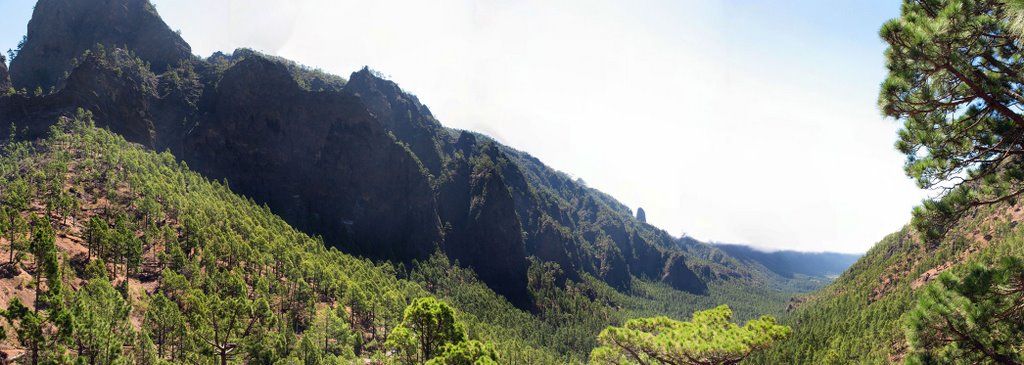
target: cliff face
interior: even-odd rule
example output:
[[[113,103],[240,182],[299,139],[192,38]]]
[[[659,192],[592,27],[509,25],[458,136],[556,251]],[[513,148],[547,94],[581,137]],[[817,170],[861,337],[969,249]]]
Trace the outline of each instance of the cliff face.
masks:
[[[32,18],[28,25],[27,41],[11,64],[11,77],[15,87],[32,90],[39,86],[45,90],[59,85],[72,67],[72,60],[98,44],[111,49],[117,47],[132,51],[142,59],[150,63],[154,71],[161,73],[168,68],[192,57],[190,46],[166,25],[148,0],[38,0]]]
[[[336,91],[311,92],[301,89],[284,66],[262,57],[249,57],[239,62],[224,73],[209,110],[197,128],[189,134],[182,155],[199,171],[216,178],[226,178],[242,193],[267,204],[297,227],[323,235],[327,241],[342,245],[359,254],[405,260],[426,257],[441,240],[433,192],[415,157],[395,141],[354,95]]]
[[[449,232],[445,241],[449,255],[474,268],[486,282],[503,287],[520,281],[518,271],[507,268],[527,265],[525,256],[534,256],[543,261],[557,262],[570,279],[580,279],[582,272],[597,276],[617,288],[629,290],[634,276],[663,281],[681,290],[700,292],[704,285],[682,259],[673,261],[674,269],[666,274],[662,272],[675,245],[674,238],[636,219],[628,209],[613,199],[549,168],[533,157],[499,144],[487,137],[444,129],[415,97],[403,91],[395,84],[364,69],[352,74],[345,89],[359,96],[388,129],[423,161],[434,177],[438,192],[439,216]],[[503,190],[508,192],[509,200],[500,204],[513,210],[484,220],[471,220],[473,203],[483,200],[474,178],[481,163],[492,166]],[[523,253],[514,265],[502,261],[508,258],[487,254],[490,242],[509,248],[514,240],[517,251],[521,244]],[[498,225],[521,229],[520,239],[512,240],[511,235],[490,230],[481,237],[480,225]]]
[[[134,142],[154,148],[153,117],[152,109],[154,105],[161,102],[155,92],[157,77],[147,69],[140,67],[139,60],[130,56],[125,50],[113,50],[102,54],[95,53],[80,56],[81,59],[65,81],[66,86],[54,93],[36,97],[15,95],[0,99],[0,120],[7,129],[12,122],[30,138],[39,137],[45,134],[49,125],[62,115],[72,115],[78,107],[87,109],[96,114],[98,126],[108,128]]]
[[[406,142],[414,153],[432,174],[440,175],[442,167],[442,158],[441,145],[448,133],[433,116],[427,107],[421,104],[415,96],[405,93],[393,82],[374,76],[368,67],[352,74],[344,90],[359,97],[383,124],[390,131],[400,140]]]
[[[0,59],[0,94],[4,93],[12,86],[9,74],[5,60]]]
[[[293,225],[347,251],[377,259],[405,261],[424,257],[438,249],[475,271],[489,286],[524,308],[530,305],[526,274],[531,256],[558,264],[569,279],[580,280],[586,273],[627,291],[636,277],[665,282],[680,290],[703,292],[706,281],[741,269],[726,263],[701,261],[701,275],[686,258],[712,258],[714,249],[682,250],[671,236],[636,219],[628,208],[612,198],[544,165],[538,159],[477,134],[444,128],[418,99],[366,69],[353,73],[348,83],[339,77],[308,71],[288,61],[244,50],[200,60],[190,54],[188,45],[165,25],[146,0],[40,0],[29,28],[28,41],[10,69],[16,87],[57,86],[56,92],[37,97],[17,95],[0,98],[0,123],[4,129],[13,122],[32,136],[41,135],[58,116],[70,114],[80,107],[94,111],[98,123],[136,142],[157,150],[168,150],[208,177],[228,180],[233,189],[270,208]]]

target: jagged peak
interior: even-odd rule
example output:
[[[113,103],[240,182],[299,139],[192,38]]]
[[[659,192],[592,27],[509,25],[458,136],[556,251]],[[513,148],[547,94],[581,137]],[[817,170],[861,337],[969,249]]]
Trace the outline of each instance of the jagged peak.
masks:
[[[396,83],[390,80],[382,73],[372,69],[366,66],[351,74],[349,84],[346,89],[355,94],[364,94],[372,92],[378,92],[388,99],[406,100],[421,114],[430,119],[434,119],[434,117],[429,109],[424,105],[420,101],[415,95],[404,90]]]
[[[116,47],[129,49],[151,65],[155,72],[160,73],[184,60],[192,57],[190,46],[162,20],[152,3],[147,0],[38,0],[29,25],[25,43],[11,63],[11,78],[14,85],[23,88],[41,87],[45,89],[59,85],[72,66],[72,60],[86,51],[100,45],[110,48]]]
[[[219,66],[223,71],[249,58],[258,58],[264,61],[278,64],[284,68],[301,88],[307,91],[342,91],[348,82],[348,80],[340,76],[332,74],[321,69],[312,67],[278,56],[268,54],[249,48],[239,48],[229,54],[218,51],[205,59],[208,63]]]

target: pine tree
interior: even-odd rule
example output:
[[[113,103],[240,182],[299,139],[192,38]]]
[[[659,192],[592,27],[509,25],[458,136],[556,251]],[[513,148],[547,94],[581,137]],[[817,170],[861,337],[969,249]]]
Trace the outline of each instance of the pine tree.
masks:
[[[143,332],[138,338],[136,342],[135,359],[135,364],[142,365],[156,365],[160,364],[160,359],[155,344],[147,333]]]
[[[879,34],[890,45],[886,52],[888,75],[881,88],[879,103],[884,114],[903,121],[896,147],[907,156],[905,171],[921,188],[941,188],[947,193],[940,201],[927,201],[915,211],[914,226],[934,239],[971,208],[1012,199],[1024,193],[1024,173],[1019,156],[1024,154],[1024,115],[1020,114],[1022,80],[1021,41],[1007,32],[1010,23],[1001,0],[904,0],[900,17],[884,24]]]
[[[731,322],[733,312],[725,305],[713,309],[694,313],[691,322],[682,322],[663,317],[635,319],[627,321],[623,327],[608,327],[597,337],[601,346],[592,351],[590,364],[635,364],[698,365],[725,364],[735,364],[757,351],[762,350],[791,333],[790,327],[776,325],[774,317],[766,316],[748,322],[743,328]]]
[[[425,297],[414,300],[405,310],[402,324],[392,332],[387,347],[404,350],[408,348],[410,344],[415,344],[417,363],[423,363],[437,355],[442,347],[448,344],[459,343],[466,340],[466,335],[463,325],[457,320],[454,309],[447,304],[432,297]]]
[[[92,217],[88,222],[86,226],[85,237],[87,244],[87,258],[91,259],[96,252],[98,256],[103,257],[103,250],[109,246],[109,228],[107,223],[104,219],[97,217]]]
[[[497,356],[491,348],[483,343],[475,340],[470,340],[452,344],[448,344],[442,347],[440,354],[427,362],[426,365],[498,365],[498,360]]]
[[[329,308],[320,309],[311,325],[306,331],[304,338],[310,338],[316,346],[320,348],[323,353],[328,353],[348,359],[354,357],[351,337],[352,335],[348,322],[344,318],[344,308],[340,307],[336,310]]]
[[[35,279],[36,297],[34,309],[29,309],[15,297],[9,304],[4,318],[14,326],[19,340],[28,350],[28,357],[32,365],[40,363],[46,355],[61,356],[64,352],[63,342],[73,333],[73,318],[66,307],[61,270],[61,266],[55,244],[55,235],[48,219],[37,217],[34,221],[31,249],[36,261]]]
[[[14,263],[16,255],[17,241],[17,236],[24,231],[26,224],[23,218],[21,218],[21,212],[27,210],[33,193],[31,185],[24,179],[19,176],[4,188],[4,201],[7,219],[6,229],[10,247],[10,256],[9,263]]]
[[[184,320],[177,304],[168,299],[161,291],[151,297],[144,321],[144,327],[147,334],[154,343],[156,348],[157,358],[164,359],[167,355],[175,353],[174,349],[181,347],[184,324]]]
[[[912,351],[908,359],[908,364],[1024,364],[1024,353],[1021,348],[1024,332],[1024,260],[1010,257],[1004,259],[1000,267],[990,268],[976,265],[961,279],[947,272],[941,275],[937,283],[927,287],[917,305],[909,314],[906,325],[906,332]]]
[[[240,353],[244,341],[261,327],[271,325],[273,318],[269,305],[264,298],[250,298],[249,289],[238,273],[226,272],[213,272],[203,287],[188,291],[186,301],[189,311],[187,319],[189,334],[206,351],[213,354],[221,365],[225,365]]]
[[[127,319],[131,308],[121,295],[111,284],[108,278],[104,275],[90,279],[86,285],[74,294],[71,309],[74,318],[73,345],[79,356],[85,358],[88,364],[115,364],[123,359],[123,346],[131,343],[134,331]]]

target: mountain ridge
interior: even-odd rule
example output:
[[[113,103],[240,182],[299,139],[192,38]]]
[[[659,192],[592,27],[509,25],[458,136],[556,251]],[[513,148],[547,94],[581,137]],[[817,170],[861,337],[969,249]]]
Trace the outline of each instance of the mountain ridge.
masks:
[[[764,265],[772,271],[784,277],[791,277],[796,274],[824,277],[829,276],[837,276],[842,273],[862,256],[862,254],[849,254],[829,252],[806,252],[790,250],[763,251],[749,245],[714,243],[716,247],[737,258],[757,262]]]
[[[0,99],[0,124],[24,127],[26,136],[42,136],[57,117],[83,107],[95,113],[99,124],[157,151],[166,149],[198,171],[214,179],[230,181],[232,188],[278,212],[289,223],[349,252],[372,258],[407,262],[425,258],[438,247],[461,264],[472,268],[488,285],[521,307],[531,306],[526,288],[529,257],[558,264],[567,279],[591,274],[619,290],[630,291],[635,277],[663,282],[679,290],[702,293],[712,281],[767,280],[773,273],[749,267],[701,241],[681,243],[663,230],[638,221],[630,209],[613,198],[543,164],[539,159],[476,133],[445,128],[416,97],[366,68],[353,73],[348,80],[312,71],[282,59],[243,49],[203,59],[190,54],[190,48],[161,20],[147,0],[110,0],[102,4],[127,10],[102,13],[109,18],[93,19],[91,10],[100,1],[39,0],[24,47],[12,63],[11,74],[18,88],[54,89],[40,96],[12,95]],[[93,31],[75,32],[73,37],[60,37],[44,29],[62,29],[84,23]],[[56,44],[60,51],[51,57],[45,52]],[[128,36],[135,28],[148,30]],[[66,63],[58,58],[74,54]]]

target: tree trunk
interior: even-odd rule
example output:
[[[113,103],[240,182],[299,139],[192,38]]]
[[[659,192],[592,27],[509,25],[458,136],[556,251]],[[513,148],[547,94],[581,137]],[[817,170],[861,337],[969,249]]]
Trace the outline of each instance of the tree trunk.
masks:
[[[9,241],[10,249],[10,256],[9,263],[14,264],[15,250],[15,221],[13,214],[10,218],[10,237]],[[11,213],[16,214],[18,213]]]

